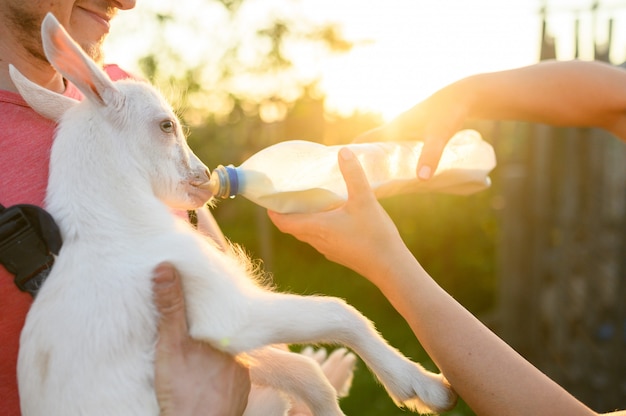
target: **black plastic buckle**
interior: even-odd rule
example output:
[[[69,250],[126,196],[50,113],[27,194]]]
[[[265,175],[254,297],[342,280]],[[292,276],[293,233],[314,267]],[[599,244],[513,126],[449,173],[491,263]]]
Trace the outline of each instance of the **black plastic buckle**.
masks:
[[[10,273],[15,275],[14,282],[20,290],[28,292],[35,296],[37,292],[50,272],[54,261],[54,255],[58,254],[62,244],[60,231],[50,214],[43,209],[33,205],[22,204],[5,208],[0,205],[0,261]]]

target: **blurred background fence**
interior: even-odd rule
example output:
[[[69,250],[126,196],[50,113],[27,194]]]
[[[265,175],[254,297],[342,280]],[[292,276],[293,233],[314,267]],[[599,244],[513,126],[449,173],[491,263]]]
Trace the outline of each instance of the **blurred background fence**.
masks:
[[[501,187],[505,208],[501,210],[500,238],[498,242],[498,274],[500,284],[498,302],[498,332],[523,355],[572,393],[596,410],[607,411],[626,407],[626,148],[620,141],[603,131],[594,129],[553,128],[548,126],[516,124],[507,134],[501,128],[495,137],[511,137],[517,142],[509,157],[500,160]],[[552,59],[556,57],[553,39],[546,35],[544,26],[541,59]],[[609,34],[608,44],[596,45],[596,60],[607,60],[611,39]],[[608,31],[612,34],[612,25],[609,20]]]
[[[497,332],[524,356],[555,380],[594,409],[605,411],[626,407],[626,254],[626,148],[615,138],[599,130],[557,129],[544,126],[518,125],[512,135],[520,137],[519,146],[510,160],[501,160],[500,177],[504,207],[500,212],[500,238],[497,245],[499,286]]]

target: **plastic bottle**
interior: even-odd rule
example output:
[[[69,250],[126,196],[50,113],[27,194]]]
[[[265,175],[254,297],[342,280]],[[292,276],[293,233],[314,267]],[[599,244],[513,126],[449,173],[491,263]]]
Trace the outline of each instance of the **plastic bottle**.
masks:
[[[404,193],[435,191],[453,194],[468,194],[487,188],[490,184],[489,173],[496,165],[493,147],[483,140],[477,131],[465,130],[458,133],[448,142],[436,171],[428,181],[419,180],[416,175],[416,166],[424,142],[382,142],[327,146],[312,142],[298,140],[281,142],[264,149],[252,156],[238,167],[221,165],[213,171],[208,186],[216,197],[225,198],[241,195],[259,205],[277,212],[286,213],[323,211],[337,206],[347,199],[346,186],[338,166],[338,150],[347,146],[358,158],[375,193],[378,198]]]

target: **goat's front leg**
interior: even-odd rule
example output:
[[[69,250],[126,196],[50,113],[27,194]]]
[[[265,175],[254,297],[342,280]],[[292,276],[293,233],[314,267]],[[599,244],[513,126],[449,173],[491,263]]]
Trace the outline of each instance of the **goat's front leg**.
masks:
[[[308,297],[270,292],[264,292],[247,300],[249,322],[240,322],[237,330],[222,336],[221,341],[221,348],[233,354],[253,350],[266,345],[284,343],[288,344],[321,342],[338,343],[348,346],[358,354],[375,374],[396,402],[418,412],[441,412],[454,406],[456,397],[442,376],[427,372],[419,365],[412,362],[387,344],[367,319],[354,308],[337,298],[312,296]],[[215,342],[215,338],[203,336],[201,327],[195,332],[192,324],[192,335]],[[210,328],[202,328],[211,333]]]

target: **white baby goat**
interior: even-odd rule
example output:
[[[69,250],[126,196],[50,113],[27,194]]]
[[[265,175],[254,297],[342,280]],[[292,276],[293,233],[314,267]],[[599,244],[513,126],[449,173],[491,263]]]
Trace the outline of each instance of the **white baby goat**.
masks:
[[[80,89],[86,98],[80,103],[36,86],[11,67],[13,81],[34,110],[59,122],[52,153],[46,206],[61,228],[64,243],[53,269],[34,302],[22,333],[18,371],[23,416],[134,415],[157,415],[159,411],[153,388],[153,360],[158,316],[152,298],[152,273],[158,263],[167,261],[176,266],[182,276],[191,335],[233,355],[248,354],[253,384],[266,385],[302,399],[316,415],[334,416],[343,414],[337,403],[335,392],[312,359],[266,346],[273,344],[328,342],[344,344],[354,350],[372,370],[398,404],[420,412],[442,411],[451,407],[456,398],[441,375],[430,374],[389,346],[360,313],[339,299],[276,293],[260,286],[236,257],[222,252],[170,212],[168,206],[187,210],[201,206],[212,196],[198,186],[208,180],[207,169],[186,144],[177,119],[167,103],[149,84],[129,80],[113,83],[72,40],[50,13],[42,24],[43,49],[53,66]]]

